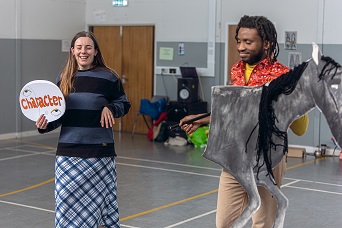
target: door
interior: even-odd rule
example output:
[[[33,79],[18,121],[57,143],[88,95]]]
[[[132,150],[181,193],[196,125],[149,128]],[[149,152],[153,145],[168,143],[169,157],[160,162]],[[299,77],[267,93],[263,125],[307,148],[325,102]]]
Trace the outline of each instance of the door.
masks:
[[[240,60],[240,58],[239,54],[237,50],[236,39],[235,40],[236,29],[237,25],[229,25],[228,28],[228,41],[227,50],[228,54],[227,71],[227,82],[230,83],[231,75],[231,70],[232,66]]]
[[[153,94],[154,64],[154,26],[94,26],[93,31],[98,40],[100,48],[107,65],[117,72],[121,79],[128,98],[132,105],[128,114],[124,117],[116,120],[114,128],[115,131],[132,132],[134,121],[136,117],[136,112],[139,111],[140,101],[143,98],[151,99]],[[137,124],[135,131],[137,133],[146,133],[149,132],[144,123],[141,119]]]

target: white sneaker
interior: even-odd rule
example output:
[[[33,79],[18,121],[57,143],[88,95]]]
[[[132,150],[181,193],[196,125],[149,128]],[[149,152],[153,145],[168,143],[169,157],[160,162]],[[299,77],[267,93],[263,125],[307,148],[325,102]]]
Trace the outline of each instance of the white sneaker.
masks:
[[[164,144],[165,145],[183,146],[187,145],[187,140],[179,136],[175,136],[177,137],[172,138],[174,137],[169,137],[168,140],[165,141]]]

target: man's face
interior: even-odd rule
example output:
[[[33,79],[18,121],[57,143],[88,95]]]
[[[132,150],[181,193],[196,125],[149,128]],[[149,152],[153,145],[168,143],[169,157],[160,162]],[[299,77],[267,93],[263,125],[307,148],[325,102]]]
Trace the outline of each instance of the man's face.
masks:
[[[261,37],[258,34],[256,29],[252,28],[245,28],[241,27],[239,30],[237,37],[237,49],[239,52],[240,56],[242,60],[243,61],[251,65],[254,65],[258,63],[263,60],[266,56],[265,52],[265,48],[269,48],[264,45],[264,44]]]

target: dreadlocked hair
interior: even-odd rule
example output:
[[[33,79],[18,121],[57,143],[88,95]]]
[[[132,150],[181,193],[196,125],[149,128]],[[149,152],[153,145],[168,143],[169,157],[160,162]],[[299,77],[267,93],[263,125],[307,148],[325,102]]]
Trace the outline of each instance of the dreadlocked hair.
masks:
[[[279,54],[279,45],[277,41],[277,33],[274,24],[264,16],[252,16],[244,15],[240,20],[240,21],[237,26],[236,31],[235,39],[237,39],[237,35],[241,27],[245,28],[256,29],[263,42],[267,41],[268,43],[269,41],[270,48],[268,49],[267,50],[266,54],[268,59],[272,62],[276,61]]]
[[[279,122],[275,114],[272,102],[278,100],[279,95],[283,94],[287,95],[291,94],[294,90],[300,78],[308,63],[304,61],[302,64],[296,67],[292,70],[282,75],[271,82],[267,85],[263,85],[261,98],[259,106],[259,131],[257,145],[257,165],[253,168],[258,168],[257,173],[257,178],[259,173],[260,168],[264,165],[266,165],[268,175],[271,174],[270,178],[273,182],[274,178],[272,170],[272,158],[271,160],[272,151],[276,150],[278,146],[282,146],[284,155],[288,149],[287,132],[285,131],[281,131],[276,125],[276,121]],[[281,139],[284,142],[281,144],[277,144],[273,142],[272,136],[274,136]],[[264,160],[260,165],[260,157],[263,154]]]

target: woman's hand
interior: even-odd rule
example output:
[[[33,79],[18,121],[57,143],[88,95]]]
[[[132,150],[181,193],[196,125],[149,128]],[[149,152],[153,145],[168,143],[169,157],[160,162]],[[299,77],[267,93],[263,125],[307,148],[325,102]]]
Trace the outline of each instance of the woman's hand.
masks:
[[[113,126],[115,123],[115,121],[112,113],[109,108],[105,107],[104,107],[101,114],[101,120],[100,122],[102,127],[107,127],[105,128],[113,127]]]
[[[42,129],[46,129],[48,124],[48,120],[46,118],[44,114],[40,115],[40,116],[36,122],[36,124],[34,124],[38,127],[36,128]]]

